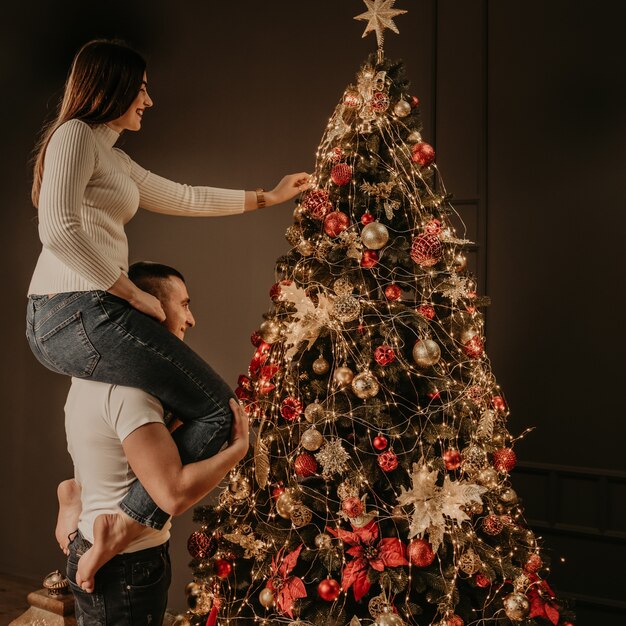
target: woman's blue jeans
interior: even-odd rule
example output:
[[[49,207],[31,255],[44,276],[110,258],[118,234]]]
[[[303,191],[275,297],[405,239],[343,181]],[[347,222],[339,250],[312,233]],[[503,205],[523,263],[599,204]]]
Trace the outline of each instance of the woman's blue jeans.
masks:
[[[217,453],[231,435],[232,415],[228,402],[234,395],[229,386],[194,351],[155,320],[131,307],[126,301],[107,292],[95,291],[61,293],[50,296],[31,296],[28,301],[26,335],[32,351],[42,364],[53,371],[75,377],[113,384],[140,388],[159,399],[165,408],[184,423],[172,433],[183,464],[205,459]],[[120,505],[123,511],[141,524],[158,529],[162,528],[169,516],[157,506],[140,483],[135,481]]]

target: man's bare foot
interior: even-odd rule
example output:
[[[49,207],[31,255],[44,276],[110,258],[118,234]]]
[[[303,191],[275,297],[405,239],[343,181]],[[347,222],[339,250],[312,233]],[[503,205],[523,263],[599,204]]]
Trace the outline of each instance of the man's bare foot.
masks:
[[[60,483],[57,489],[59,508],[55,536],[62,551],[67,555],[68,553],[69,535],[77,530],[80,514],[82,509],[81,498],[81,489],[74,479],[69,479]]]
[[[123,551],[133,539],[139,535],[146,527],[140,524],[122,512],[115,514],[102,514],[96,517],[93,528],[94,541],[92,546],[79,559],[76,577],[76,582],[84,591],[91,593],[94,589],[94,578],[97,571],[114,556]]]

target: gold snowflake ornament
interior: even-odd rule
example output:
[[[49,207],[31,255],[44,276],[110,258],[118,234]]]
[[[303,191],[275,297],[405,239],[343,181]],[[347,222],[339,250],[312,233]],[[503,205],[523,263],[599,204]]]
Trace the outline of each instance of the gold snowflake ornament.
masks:
[[[384,41],[384,30],[389,29],[398,34],[400,34],[393,20],[394,17],[408,12],[407,11],[393,8],[396,0],[363,0],[369,10],[357,16],[353,19],[362,20],[367,20],[368,23],[363,34],[363,38],[375,30],[379,49],[382,48]]]

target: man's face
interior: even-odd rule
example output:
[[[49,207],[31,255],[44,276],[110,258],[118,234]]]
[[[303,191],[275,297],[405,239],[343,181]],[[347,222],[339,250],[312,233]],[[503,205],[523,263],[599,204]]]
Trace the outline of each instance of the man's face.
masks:
[[[185,284],[180,278],[173,276],[169,276],[166,280],[160,301],[165,313],[166,318],[163,324],[167,329],[180,339],[184,340],[185,332],[196,324],[190,309],[190,298]]]

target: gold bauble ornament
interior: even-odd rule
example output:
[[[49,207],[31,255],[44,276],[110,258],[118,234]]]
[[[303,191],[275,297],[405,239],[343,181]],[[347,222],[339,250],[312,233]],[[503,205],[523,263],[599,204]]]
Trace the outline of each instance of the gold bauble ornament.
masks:
[[[345,295],[350,295],[353,290],[353,286],[351,282],[346,278],[340,278],[335,280],[333,284],[333,288],[335,292],[338,296]]]
[[[280,494],[276,501],[276,510],[280,516],[286,519],[290,519],[291,515],[296,502],[291,491],[286,490]]]
[[[394,613],[390,612],[386,612],[378,617],[375,623],[376,626],[403,626],[404,622],[400,616]]]
[[[308,405],[305,409],[304,413],[306,421],[312,424],[318,423],[324,420],[326,415],[326,411],[320,403],[315,402]]]
[[[351,384],[354,377],[354,375],[351,369],[345,366],[342,366],[335,369],[333,377],[335,383],[341,388],[343,388]]]
[[[302,434],[300,442],[302,446],[307,450],[312,451],[318,450],[321,446],[324,440],[322,433],[315,428],[309,428]]]
[[[251,494],[251,488],[248,480],[239,474],[237,474],[230,479],[228,487],[229,492],[232,498],[236,500],[244,500]]]
[[[524,594],[518,592],[514,592],[507,595],[503,600],[503,604],[505,612],[508,618],[513,621],[521,621],[527,618],[530,612],[530,603],[528,599]]]
[[[511,488],[506,488],[500,495],[500,499],[505,503],[511,505],[518,503],[519,498],[516,492]]]
[[[304,218],[306,214],[304,209],[302,205],[301,204],[297,204],[293,212],[293,216],[296,223],[300,223],[303,218]]]
[[[411,106],[406,100],[402,99],[395,104],[394,109],[394,114],[398,117],[406,117],[411,111]]]
[[[481,563],[481,559],[473,550],[469,549],[462,554],[458,562],[460,570],[469,575],[473,575],[479,570]]]
[[[313,370],[316,375],[322,375],[328,372],[329,368],[329,362],[321,355],[313,362],[312,367]]]
[[[467,267],[467,257],[463,254],[459,253],[454,258],[453,265],[455,272],[460,272],[464,271]]]
[[[310,242],[306,240],[301,240],[296,247],[299,252],[304,256],[309,256],[313,254],[315,250],[314,245]]]
[[[290,519],[292,523],[295,528],[300,528],[307,525],[311,522],[312,518],[312,511],[306,506],[300,503],[295,503],[291,511],[290,515]]]
[[[264,341],[269,344],[273,344],[280,338],[281,332],[281,325],[275,320],[265,320],[260,326],[259,333]]]
[[[331,548],[332,544],[332,540],[331,536],[325,533],[321,533],[317,535],[314,539],[315,545],[319,550],[327,550]]]
[[[418,143],[422,141],[422,137],[420,132],[418,131],[414,131],[407,137],[407,141],[413,143]]]
[[[292,247],[296,247],[302,241],[303,233],[302,229],[298,226],[292,225],[287,228],[285,235],[286,238]]]
[[[439,346],[435,341],[428,339],[421,340],[418,340],[415,344],[412,351],[413,357],[417,365],[421,367],[429,367],[434,365],[441,359],[441,350]]]
[[[494,468],[490,467],[486,467],[478,472],[476,478],[476,482],[486,487],[491,488],[495,487],[498,484],[499,480],[498,472]]]
[[[259,595],[259,601],[262,606],[266,608],[271,608],[274,604],[275,598],[274,594],[272,590],[268,588],[264,588]]]
[[[361,311],[361,307],[359,301],[351,295],[347,294],[340,295],[334,300],[332,313],[334,317],[345,323],[352,321],[358,318]]]
[[[354,394],[361,399],[365,399],[373,397],[377,395],[380,389],[379,384],[375,376],[370,371],[364,371],[354,377],[351,383]]]
[[[375,221],[366,225],[361,232],[361,242],[369,249],[374,250],[378,250],[385,246],[389,239],[389,233],[387,228],[379,222]]]

